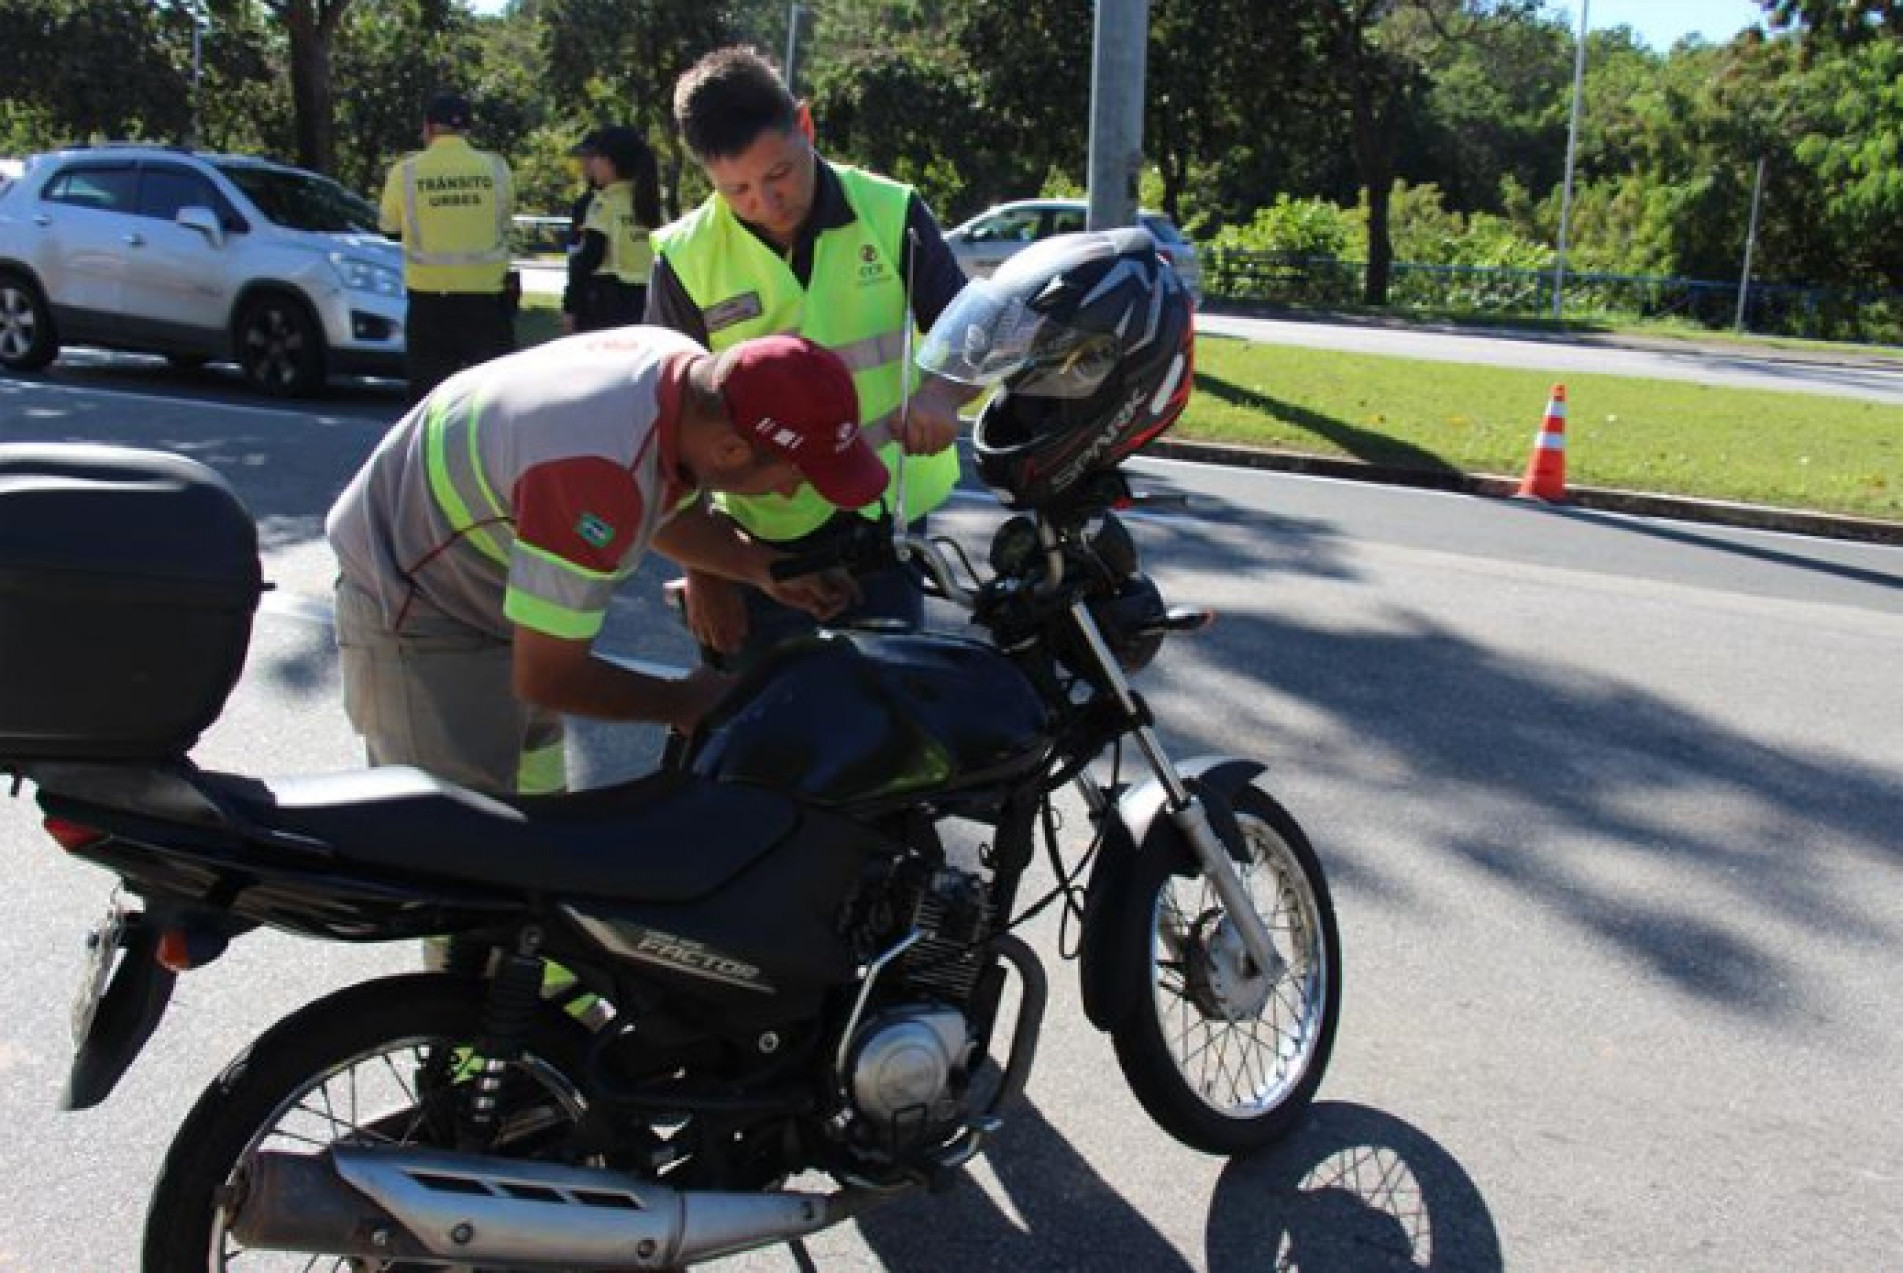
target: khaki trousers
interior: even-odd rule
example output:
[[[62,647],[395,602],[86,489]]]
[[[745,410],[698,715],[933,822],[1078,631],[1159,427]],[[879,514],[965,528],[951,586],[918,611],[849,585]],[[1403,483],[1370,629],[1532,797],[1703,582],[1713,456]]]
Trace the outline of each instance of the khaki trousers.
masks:
[[[404,616],[401,633],[390,631],[373,596],[348,580],[339,580],[336,593],[336,629],[347,716],[364,741],[371,765],[411,765],[443,779],[492,795],[545,794],[566,790],[564,727],[561,715],[522,703],[512,691],[512,644],[458,622],[416,598]]]

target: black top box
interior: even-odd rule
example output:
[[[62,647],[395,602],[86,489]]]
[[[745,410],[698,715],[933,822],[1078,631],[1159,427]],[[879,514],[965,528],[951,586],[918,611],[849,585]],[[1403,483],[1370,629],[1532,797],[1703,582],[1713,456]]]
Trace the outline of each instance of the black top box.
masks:
[[[255,522],[222,477],[197,461],[163,452],[77,444],[0,444],[0,760],[150,760],[183,756],[219,714],[243,667],[262,584]]]

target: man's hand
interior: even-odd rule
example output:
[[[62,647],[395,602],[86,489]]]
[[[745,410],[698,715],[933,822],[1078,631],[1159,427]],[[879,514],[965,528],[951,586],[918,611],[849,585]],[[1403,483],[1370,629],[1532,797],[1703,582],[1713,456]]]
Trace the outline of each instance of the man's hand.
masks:
[[[683,597],[685,618],[690,631],[701,645],[722,654],[731,654],[740,648],[748,633],[748,617],[741,586],[725,578],[697,570],[688,570]]]
[[[560,316],[559,321],[562,332],[567,335],[575,334],[577,327],[577,319],[573,313],[564,312]]]
[[[665,723],[683,735],[693,735],[706,715],[733,685],[735,677],[704,666],[697,666],[687,677],[671,682],[673,703]]]
[[[960,425],[958,409],[976,393],[972,388],[938,377],[928,377],[911,398],[905,430],[897,437],[906,455],[935,454],[953,445],[959,435]]]
[[[762,590],[781,604],[802,610],[821,622],[831,618],[859,600],[861,593],[856,581],[844,570],[832,569],[781,581],[769,577],[761,583]]]

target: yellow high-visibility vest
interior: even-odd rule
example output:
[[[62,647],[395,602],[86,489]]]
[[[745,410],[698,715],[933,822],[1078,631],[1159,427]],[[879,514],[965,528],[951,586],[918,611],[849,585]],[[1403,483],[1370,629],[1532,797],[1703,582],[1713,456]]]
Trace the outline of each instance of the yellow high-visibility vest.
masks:
[[[624,283],[635,286],[645,286],[652,268],[653,252],[651,241],[652,228],[639,223],[634,213],[632,181],[618,181],[610,184],[599,191],[591,201],[584,222],[584,232],[593,231],[603,235],[607,245],[605,256],[595,274],[612,276]]]
[[[507,239],[514,208],[512,178],[502,157],[475,149],[460,135],[437,136],[425,150],[411,155],[392,167],[385,184],[380,207],[380,225],[386,233],[400,233],[405,261],[405,283],[411,290],[423,292],[500,293],[510,261]]]
[[[913,321],[907,305],[902,249],[910,187],[851,167],[832,165],[855,215],[850,224],[822,231],[816,240],[809,286],[802,288],[787,261],[746,228],[717,193],[698,209],[654,234],[656,248],[703,315],[714,352],[754,337],[791,331],[832,349],[851,371],[859,399],[861,424],[891,472],[906,464],[906,514],[916,518],[945,502],[960,473],[955,446],[933,455],[907,457],[892,436],[906,386],[918,382],[918,371],[904,367],[904,326]],[[715,502],[754,536],[779,543],[812,532],[836,510],[807,485],[791,497],[719,495]],[[879,503],[857,511],[876,518]]]

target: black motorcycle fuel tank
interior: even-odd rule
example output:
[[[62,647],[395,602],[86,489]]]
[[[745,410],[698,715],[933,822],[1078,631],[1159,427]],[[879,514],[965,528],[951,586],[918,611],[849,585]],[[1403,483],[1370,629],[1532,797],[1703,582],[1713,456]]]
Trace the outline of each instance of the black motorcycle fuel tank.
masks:
[[[884,635],[829,633],[782,646],[748,673],[711,718],[689,763],[695,773],[721,781],[756,783],[832,807],[876,807],[1012,781],[1040,765],[1052,744],[1052,713],[1025,675],[1010,660],[983,642],[939,634]]]

